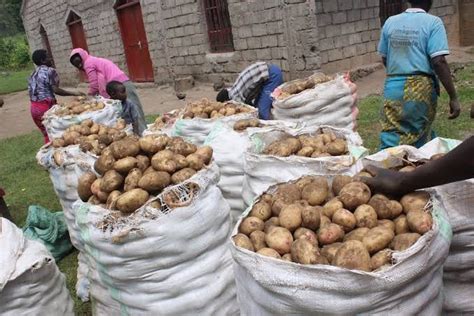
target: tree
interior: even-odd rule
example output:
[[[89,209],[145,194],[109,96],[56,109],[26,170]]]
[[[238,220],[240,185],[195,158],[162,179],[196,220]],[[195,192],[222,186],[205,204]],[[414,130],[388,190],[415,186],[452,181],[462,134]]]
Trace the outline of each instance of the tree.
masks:
[[[24,28],[20,14],[20,12],[22,1],[20,0],[0,0],[0,36],[9,36],[24,32]]]

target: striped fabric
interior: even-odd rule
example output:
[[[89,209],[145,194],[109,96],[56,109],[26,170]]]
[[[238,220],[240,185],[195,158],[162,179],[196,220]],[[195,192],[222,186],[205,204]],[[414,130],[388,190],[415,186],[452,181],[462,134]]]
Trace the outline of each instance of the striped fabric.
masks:
[[[253,102],[257,96],[260,89],[263,84],[269,77],[269,68],[267,63],[263,62],[258,62],[251,65],[242,71],[239,75],[233,86],[229,90],[229,98],[237,102],[245,103],[251,105],[255,104]]]

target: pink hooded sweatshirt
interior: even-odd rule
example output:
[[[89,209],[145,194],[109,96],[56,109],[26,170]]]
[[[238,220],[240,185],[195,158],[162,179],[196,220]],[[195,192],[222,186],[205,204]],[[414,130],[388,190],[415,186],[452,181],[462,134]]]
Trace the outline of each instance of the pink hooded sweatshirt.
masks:
[[[88,79],[89,85],[89,94],[94,95],[98,93],[105,98],[110,98],[106,91],[106,86],[108,82],[113,81],[125,82],[129,79],[122,70],[110,60],[89,55],[88,52],[81,48],[76,48],[71,51],[70,58],[77,53],[81,58],[83,63],[83,67]]]

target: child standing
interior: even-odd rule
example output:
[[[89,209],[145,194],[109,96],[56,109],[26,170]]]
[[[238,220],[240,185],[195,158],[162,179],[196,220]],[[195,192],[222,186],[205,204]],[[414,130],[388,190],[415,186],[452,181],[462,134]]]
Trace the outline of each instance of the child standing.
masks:
[[[32,60],[37,67],[36,68],[28,79],[28,87],[31,104],[31,115],[35,124],[37,125],[44,137],[44,142],[48,144],[49,140],[44,126],[42,123],[43,114],[50,109],[56,102],[55,94],[63,96],[74,96],[85,95],[80,92],[71,92],[59,88],[59,77],[55,69],[51,67],[52,65],[52,61],[46,50],[41,49],[33,52],[32,56]]]
[[[121,117],[125,120],[127,124],[132,124],[134,133],[141,136],[143,132],[146,128],[146,124],[145,117],[139,109],[137,105],[131,102],[131,100],[127,98],[126,88],[122,82],[116,81],[109,81],[106,86],[106,91],[112,99],[120,100],[122,104],[122,113]]]

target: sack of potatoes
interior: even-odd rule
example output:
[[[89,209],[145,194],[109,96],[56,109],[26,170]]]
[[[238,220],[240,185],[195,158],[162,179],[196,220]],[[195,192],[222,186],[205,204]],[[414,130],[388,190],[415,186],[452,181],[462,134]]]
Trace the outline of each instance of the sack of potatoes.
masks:
[[[431,292],[421,299],[414,294],[420,292],[409,284],[415,283],[433,287],[433,291],[441,292],[442,266],[449,249],[449,224],[442,209],[427,191],[418,191],[399,197],[392,197],[371,191],[369,187],[355,178],[347,175],[332,176],[305,176],[293,181],[274,185],[258,197],[240,218],[233,231],[231,248],[234,260],[239,301],[249,302],[241,306],[243,314],[292,314],[305,315],[314,313],[343,314],[388,311],[394,306],[393,300],[403,302],[408,294],[413,294],[404,307],[409,315],[425,304],[431,304],[434,300]],[[394,299],[389,301],[382,298],[393,292]]]
[[[127,136],[112,143],[103,149],[94,166],[95,172],[88,172],[82,175],[78,182],[78,193],[81,200],[96,205],[102,205],[108,209],[120,211],[123,215],[132,213],[141,207],[152,197],[160,194],[166,187],[182,183],[207,166],[211,161],[213,152],[211,147],[207,146],[199,147],[185,141],[179,137],[171,137],[164,135],[150,135],[139,138],[135,136]]]
[[[334,78],[323,73],[316,73],[311,76],[307,78],[302,79],[298,79],[285,83],[279,87],[277,89],[274,93],[274,97],[279,100],[282,100],[294,95],[298,94],[308,89],[313,89],[316,85],[332,80]]]
[[[199,101],[189,103],[186,107],[182,116],[183,119],[192,119],[196,118],[207,119],[214,119],[246,113],[255,112],[256,109],[246,105],[237,103],[231,101],[223,103],[222,102],[212,101],[206,98],[204,98]]]
[[[74,101],[58,104],[56,109],[53,112],[54,115],[62,117],[67,116],[73,115],[77,115],[90,112],[97,111],[104,109],[107,103],[112,103],[112,101],[106,102],[108,101],[89,99],[83,96],[79,96]]]
[[[159,116],[155,119],[153,124],[148,125],[147,129],[144,131],[144,135],[154,134],[158,133],[162,133],[169,134],[173,126],[176,121],[183,113],[184,109],[176,109]]]

